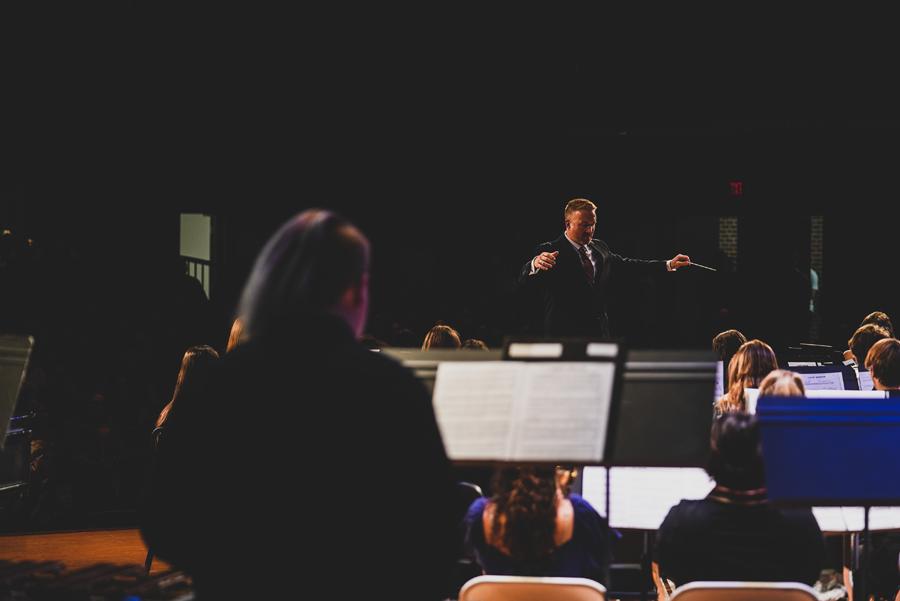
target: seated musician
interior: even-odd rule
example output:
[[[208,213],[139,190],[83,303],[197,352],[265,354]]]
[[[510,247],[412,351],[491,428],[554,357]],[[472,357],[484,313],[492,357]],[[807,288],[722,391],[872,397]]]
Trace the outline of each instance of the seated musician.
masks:
[[[874,594],[876,599],[885,599],[900,598],[900,543],[900,532],[877,532],[872,534],[872,547],[870,575],[870,592]],[[896,391],[900,390],[900,341],[894,338],[887,338],[878,341],[871,348],[865,358],[865,368],[871,371],[875,390]]]
[[[568,494],[563,480],[564,474],[548,468],[506,468],[496,472],[493,484],[494,496],[473,501],[465,518],[466,540],[478,563],[486,574],[585,577],[604,583],[609,559],[607,523],[587,501],[577,494]]]
[[[893,391],[900,390],[900,341],[893,338],[886,338],[878,341],[872,346],[865,358],[864,367],[871,372],[873,382],[875,390]]]
[[[759,389],[759,397],[769,396],[806,397],[805,386],[801,377],[796,372],[780,369],[771,372],[760,382]]]
[[[763,378],[778,367],[777,360],[774,352],[769,345],[759,340],[754,339],[742,344],[729,362],[727,376],[728,387],[724,395],[717,400],[714,408],[716,415],[732,412],[743,412],[747,410],[744,388],[757,388]]]
[[[670,510],[657,534],[655,556],[661,575],[679,585],[694,581],[787,581],[811,584],[816,582],[825,558],[825,548],[822,533],[810,509],[784,510],[770,506],[767,501],[759,429],[755,416],[733,412],[718,419],[712,428],[711,453],[707,470],[717,485],[706,498],[699,500],[683,500]]]
[[[857,332],[867,326],[876,326],[888,337],[894,337],[894,330],[892,322],[890,318],[886,313],[879,311],[874,311],[865,317],[860,324]],[[854,350],[852,340],[848,344],[848,348],[844,353],[844,359],[854,361],[862,370],[867,351],[878,338],[871,340],[866,344],[866,348]],[[856,337],[856,332],[853,336]],[[870,332],[874,331],[869,329]]]

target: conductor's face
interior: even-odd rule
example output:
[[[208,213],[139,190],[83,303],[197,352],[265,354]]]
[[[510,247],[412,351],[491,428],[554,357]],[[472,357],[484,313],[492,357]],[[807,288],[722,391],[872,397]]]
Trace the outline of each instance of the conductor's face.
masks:
[[[566,232],[568,236],[572,241],[583,245],[588,243],[592,240],[596,225],[596,213],[592,210],[579,210],[571,212],[566,221]]]

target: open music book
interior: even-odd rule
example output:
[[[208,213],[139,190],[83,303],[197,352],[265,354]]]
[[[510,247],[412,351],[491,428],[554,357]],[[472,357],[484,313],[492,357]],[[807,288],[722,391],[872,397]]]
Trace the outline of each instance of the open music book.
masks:
[[[454,461],[517,462],[530,461],[587,464],[603,463],[613,394],[616,364],[610,361],[564,362],[537,362],[489,361],[466,363],[440,363],[437,372],[433,401],[436,415],[448,456]]]

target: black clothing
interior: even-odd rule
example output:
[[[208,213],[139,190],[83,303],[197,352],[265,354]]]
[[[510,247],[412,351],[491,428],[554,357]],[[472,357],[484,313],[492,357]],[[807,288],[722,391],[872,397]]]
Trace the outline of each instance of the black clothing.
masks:
[[[200,599],[239,598],[263,599],[302,596],[324,586],[339,598],[362,598],[386,594],[395,599],[439,599],[453,559],[457,536],[449,467],[428,393],[404,367],[357,344],[345,322],[324,314],[282,324],[281,331],[241,344],[213,367],[207,392],[197,402],[176,404],[172,409],[144,511],[142,532],[156,554],[193,574]]]
[[[555,266],[549,270],[530,275],[532,268],[531,259],[523,266],[518,279],[520,286],[539,288],[542,295],[544,314],[544,334],[550,336],[586,336],[609,337],[609,328],[606,310],[609,297],[610,281],[625,273],[641,275],[666,272],[666,262],[658,260],[642,260],[626,258],[611,252],[606,243],[595,238],[588,245],[596,265],[593,283],[585,277],[586,270],[578,253],[564,234],[554,241],[541,244],[536,249],[531,258],[543,252],[559,251]]]
[[[765,503],[754,505],[727,503],[708,498],[701,500],[684,500],[670,510],[656,536],[656,558],[662,575],[679,585],[694,581],[752,581],[799,582],[811,585],[816,581],[824,562],[825,550],[822,534],[811,510],[779,510]]]

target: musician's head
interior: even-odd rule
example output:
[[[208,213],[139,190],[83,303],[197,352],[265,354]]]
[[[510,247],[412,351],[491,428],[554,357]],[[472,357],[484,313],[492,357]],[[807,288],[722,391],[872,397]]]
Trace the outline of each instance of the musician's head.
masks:
[[[495,509],[492,525],[492,538],[500,543],[500,547],[515,559],[525,561],[538,559],[549,555],[556,547],[554,535],[556,528],[557,508],[562,495],[560,484],[561,474],[559,470],[549,467],[509,467],[496,470],[492,484],[494,492],[492,499]]]
[[[297,215],[284,224],[269,240],[257,258],[242,295],[240,313],[244,323],[244,331],[247,339],[276,331],[285,323],[303,314],[331,313],[343,318],[359,338],[364,328],[368,306],[369,242],[354,225],[337,215],[326,210],[310,209]]]
[[[730,359],[747,340],[743,333],[735,329],[730,329],[720,333],[713,338],[712,343],[712,350],[718,354],[720,359],[724,362],[726,370]]]
[[[886,338],[875,343],[869,351],[865,360],[865,368],[869,370],[876,390],[895,390],[900,389],[900,340],[892,338]]]
[[[718,485],[737,490],[753,490],[765,487],[764,467],[761,450],[761,441],[758,423],[755,416],[742,413],[729,413],[717,419],[713,424],[711,435],[711,448],[707,471]]]
[[[890,337],[894,337],[894,331],[892,322],[889,316],[885,313],[881,311],[874,311],[865,317],[861,324],[861,325],[872,324],[880,326],[889,332]]]
[[[757,388],[764,377],[774,370],[778,368],[777,360],[774,352],[770,346],[764,342],[754,339],[743,344],[732,358],[728,367],[728,390],[716,406],[720,413],[735,411],[746,411],[746,404],[744,393],[744,388]]]
[[[243,321],[240,317],[236,317],[233,322],[226,345],[226,353],[230,352],[239,344],[244,340],[244,328]]]
[[[891,333],[885,328],[874,323],[868,323],[859,327],[848,341],[848,347],[853,355],[856,362],[859,367],[865,369],[864,364],[869,351],[874,344],[880,340],[892,337]]]
[[[427,332],[422,345],[422,350],[437,349],[459,349],[461,345],[460,337],[457,331],[451,327],[443,324],[438,324],[433,327]]]
[[[205,375],[211,364],[220,357],[218,353],[213,347],[205,345],[189,347],[183,356],[176,382],[172,399],[162,410],[157,419],[156,427],[163,427],[166,423],[169,415],[176,402],[183,397],[189,397],[198,395],[202,389]]]
[[[803,397],[806,395],[804,383],[800,375],[795,372],[787,370],[778,369],[769,373],[761,382],[759,386],[759,396],[794,396]]]

